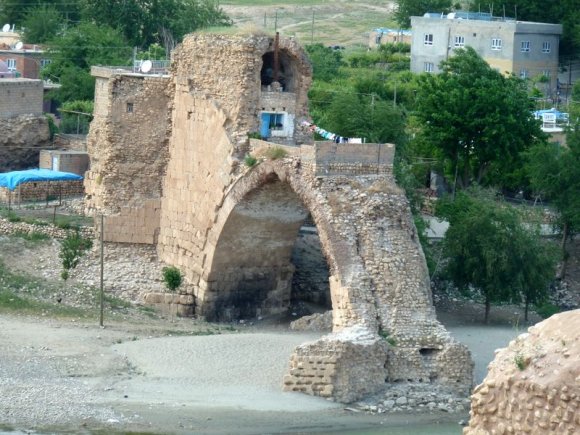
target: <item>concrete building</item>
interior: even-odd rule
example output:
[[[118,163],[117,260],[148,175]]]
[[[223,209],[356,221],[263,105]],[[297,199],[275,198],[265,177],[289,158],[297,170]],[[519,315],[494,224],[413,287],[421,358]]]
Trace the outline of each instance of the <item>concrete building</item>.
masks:
[[[10,118],[25,114],[30,115],[42,115],[43,111],[43,84],[41,80],[36,80],[20,78],[5,78],[0,80],[0,118]]]
[[[376,28],[371,31],[369,35],[369,48],[373,49],[385,44],[392,43],[397,43],[399,42],[404,43],[411,44],[412,39],[412,35],[411,31],[402,29]]]
[[[455,12],[447,15],[435,14],[426,14],[422,17],[411,17],[413,33],[411,53],[411,71],[418,73],[424,72],[435,73],[440,72],[440,63],[450,57],[455,49],[471,46],[494,68],[503,73],[515,75],[522,78],[531,78],[541,75],[545,76],[550,80],[545,84],[548,95],[554,94],[557,89],[559,42],[562,31],[562,25],[519,21],[507,18],[498,18],[486,13]]]
[[[23,45],[17,49],[18,46],[13,44],[9,46],[5,44],[0,44],[0,60],[6,63],[9,69],[18,75],[16,76],[33,79],[38,79],[40,76],[40,70],[42,67],[50,62],[45,53],[38,45],[21,44]]]

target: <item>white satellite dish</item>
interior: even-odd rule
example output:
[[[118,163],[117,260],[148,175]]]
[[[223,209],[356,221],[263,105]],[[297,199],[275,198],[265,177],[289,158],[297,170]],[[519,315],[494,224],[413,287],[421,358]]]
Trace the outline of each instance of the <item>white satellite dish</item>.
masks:
[[[15,47],[14,45],[15,50],[21,50],[23,47],[23,43],[22,41],[18,41],[15,45]]]
[[[143,61],[140,68],[141,72],[146,73],[147,73],[150,71],[151,71],[153,65],[151,61],[152,60],[146,60],[144,61]]]
[[[5,32],[9,32],[10,30],[10,24],[6,24],[2,27],[2,31]]]

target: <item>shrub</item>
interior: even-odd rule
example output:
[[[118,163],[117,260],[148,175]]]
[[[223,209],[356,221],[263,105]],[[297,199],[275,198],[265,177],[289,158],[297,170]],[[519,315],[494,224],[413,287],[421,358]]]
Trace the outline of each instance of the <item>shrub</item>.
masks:
[[[525,369],[527,365],[524,357],[521,353],[517,353],[514,358],[514,362],[517,368],[521,371],[522,371]]]
[[[61,273],[61,278],[65,281],[70,277],[70,270],[76,268],[83,254],[92,247],[92,241],[88,239],[83,238],[77,229],[77,231],[70,233],[65,239],[61,241],[61,249],[59,255],[62,262],[63,270]]]
[[[277,147],[268,148],[265,152],[266,157],[270,159],[270,160],[274,160],[286,157],[288,152],[284,149],[280,147],[276,146]]]
[[[182,275],[179,269],[175,267],[171,266],[172,267],[164,267],[162,271],[163,275],[163,279],[167,288],[173,292],[181,285],[182,281]]]
[[[252,156],[251,154],[247,154],[244,159],[245,164],[249,167],[252,167],[256,165],[258,161],[256,157]]]

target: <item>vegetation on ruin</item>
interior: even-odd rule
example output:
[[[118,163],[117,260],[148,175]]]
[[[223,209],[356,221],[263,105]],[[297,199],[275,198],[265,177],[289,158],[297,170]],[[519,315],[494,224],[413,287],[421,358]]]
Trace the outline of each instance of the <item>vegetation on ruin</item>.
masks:
[[[182,284],[182,280],[183,278],[180,270],[173,266],[169,266],[162,269],[163,280],[168,290],[175,292],[178,287]]]
[[[287,151],[283,148],[279,146],[275,146],[273,147],[267,148],[264,152],[264,156],[269,159],[271,160],[275,160],[283,158],[287,156],[288,155]]]
[[[526,366],[525,358],[524,357],[521,353],[517,353],[514,357],[514,362],[517,368],[521,371],[525,370]]]
[[[245,166],[251,167],[255,166],[258,162],[258,159],[250,154],[246,154],[246,155],[244,158],[244,163],[247,165]]]

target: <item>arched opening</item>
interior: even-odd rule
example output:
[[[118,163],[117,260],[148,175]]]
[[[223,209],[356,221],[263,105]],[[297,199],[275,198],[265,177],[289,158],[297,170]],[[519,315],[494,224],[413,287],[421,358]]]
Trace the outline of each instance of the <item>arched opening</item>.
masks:
[[[209,320],[228,321],[271,316],[280,321],[295,319],[300,316],[323,310],[314,307],[321,306],[330,310],[329,278],[327,266],[313,224],[300,230],[310,213],[288,183],[282,182],[274,172],[262,177],[261,186],[248,192],[232,209],[220,233],[213,256],[204,302],[204,314]]]
[[[262,86],[267,89],[270,86],[276,81],[280,83],[282,91],[287,92],[295,92],[297,88],[297,78],[299,77],[298,64],[286,49],[280,49],[278,52],[278,59],[276,62],[276,56],[274,51],[266,52],[262,57],[262,61],[263,63],[260,76]]]

